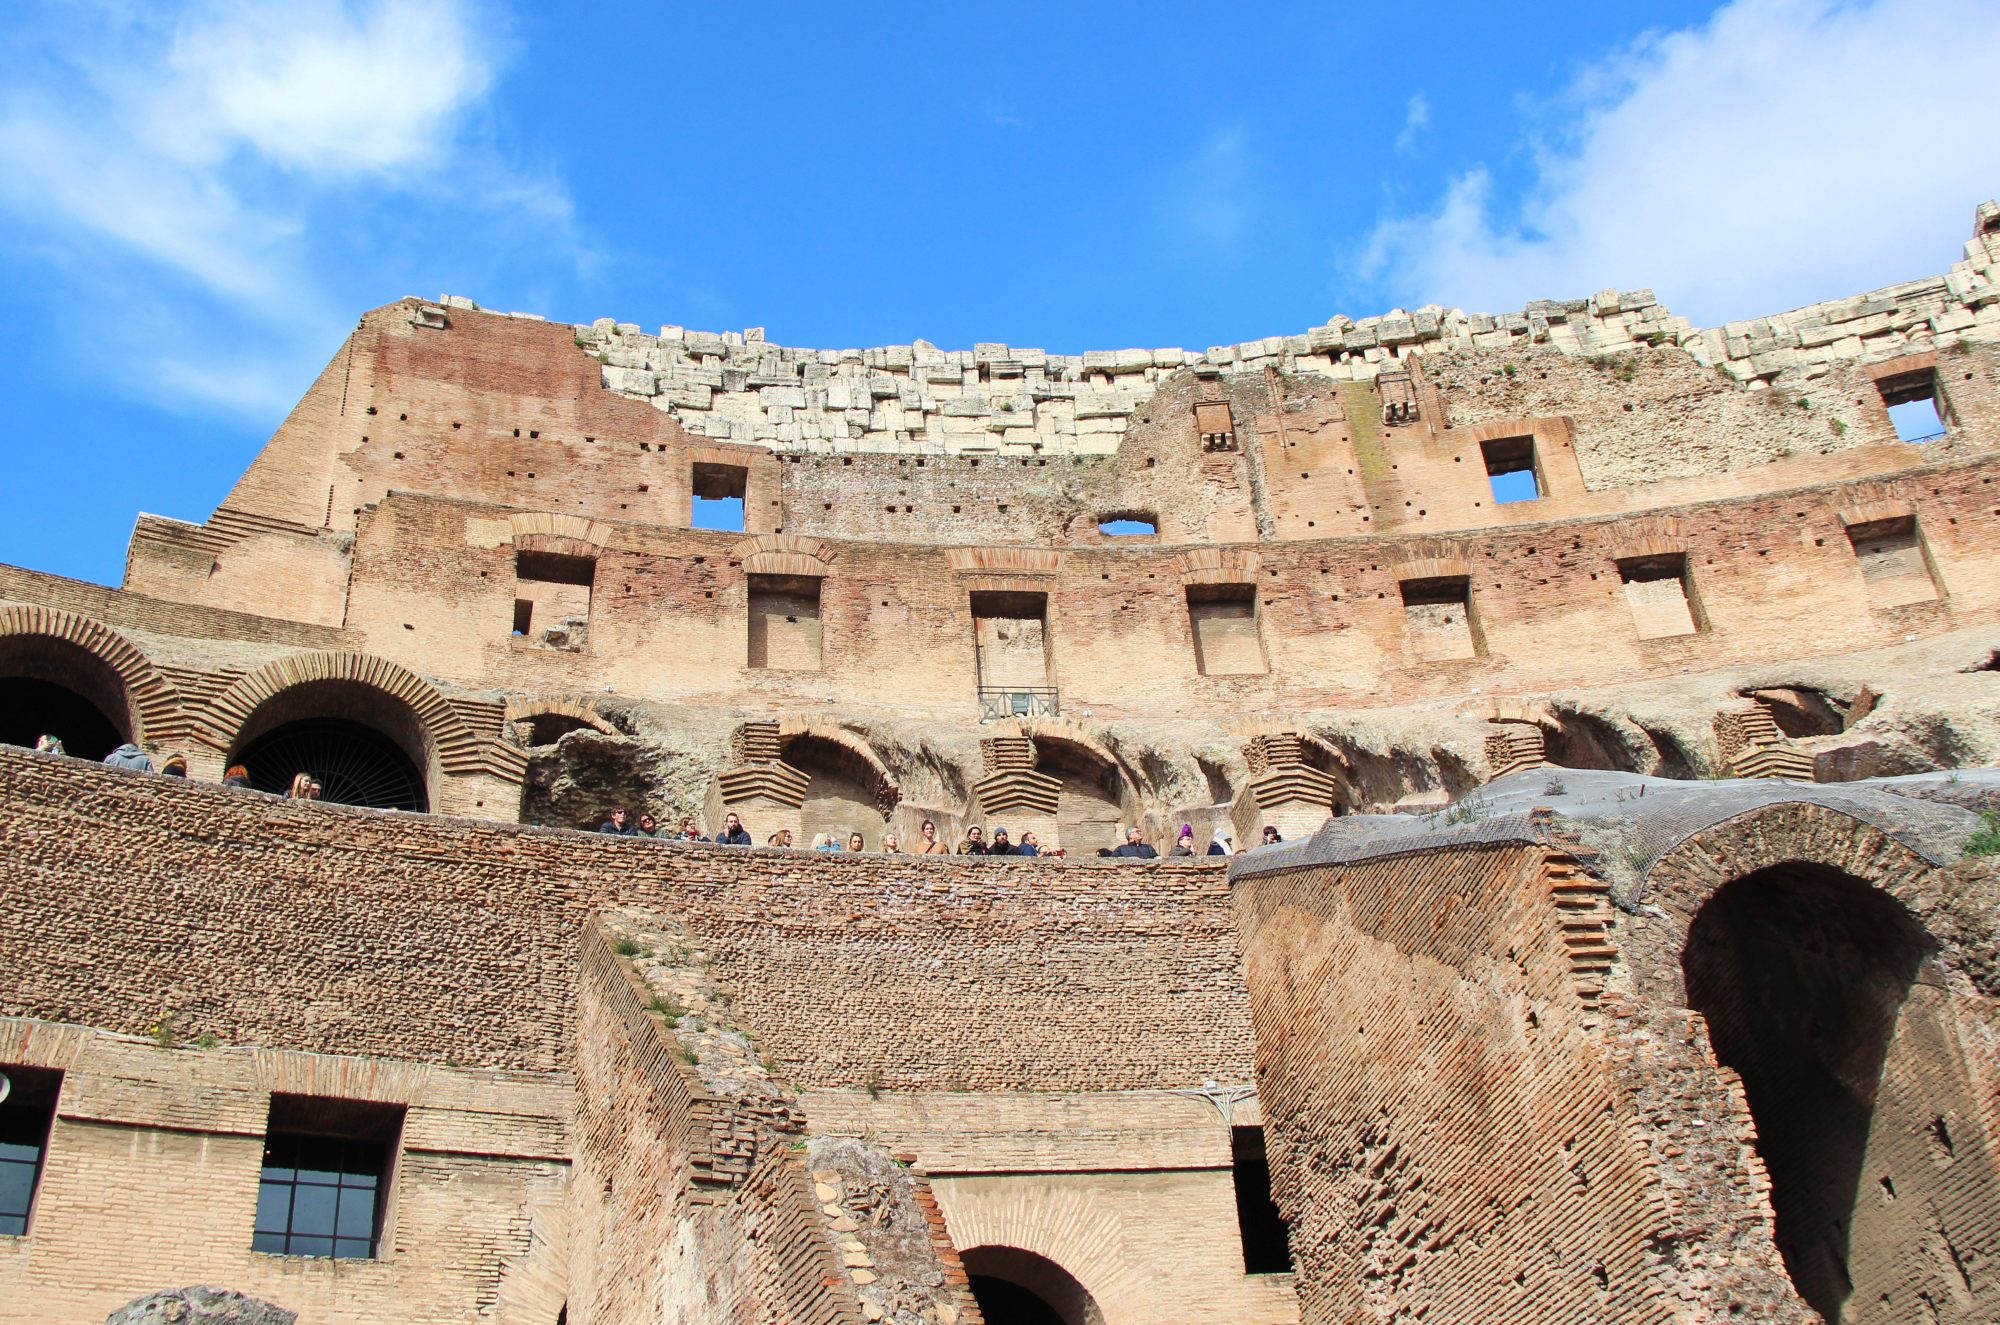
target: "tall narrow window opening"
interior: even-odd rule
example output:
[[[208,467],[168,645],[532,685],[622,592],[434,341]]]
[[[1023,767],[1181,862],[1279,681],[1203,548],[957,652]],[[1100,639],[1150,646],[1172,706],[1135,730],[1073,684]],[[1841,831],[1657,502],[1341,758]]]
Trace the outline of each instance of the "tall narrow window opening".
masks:
[[[1047,595],[1039,592],[981,592],[970,594],[975,633],[976,682],[984,719],[1057,713],[1057,694],[1052,682],[1052,653],[1047,622]]]
[[[1249,1274],[1280,1273],[1293,1270],[1286,1225],[1273,1198],[1264,1136],[1261,1127],[1231,1127],[1232,1169],[1245,1272]]]
[[[252,1247],[257,1251],[277,1254],[362,1259],[376,1257],[404,1115],[402,1106],[275,1093],[271,1100]]]
[[[0,1101],[0,1236],[21,1236],[26,1234],[48,1146],[62,1074],[55,1070],[0,1065],[0,1080],[5,1082],[6,1098]]]
[[[698,529],[739,532],[745,530],[745,505],[748,471],[745,467],[703,462],[692,465],[692,491],[691,526]]]
[[[1269,669],[1260,631],[1256,585],[1252,584],[1207,584],[1187,586],[1186,593],[1198,673],[1209,676],[1265,674]]]
[[[1538,466],[1534,438],[1529,435],[1486,440],[1481,443],[1482,458],[1488,475],[1492,498],[1497,505],[1537,499],[1544,495],[1545,489]]]
[[[748,666],[756,669],[817,671],[822,665],[821,581],[819,577],[753,574],[749,577]]]

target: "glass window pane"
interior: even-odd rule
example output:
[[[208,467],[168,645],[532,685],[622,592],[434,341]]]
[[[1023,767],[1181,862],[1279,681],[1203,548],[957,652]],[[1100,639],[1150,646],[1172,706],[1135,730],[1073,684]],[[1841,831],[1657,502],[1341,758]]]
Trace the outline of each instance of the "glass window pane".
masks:
[[[293,1236],[290,1240],[289,1250],[291,1254],[311,1256],[332,1256],[333,1241],[330,1237],[316,1236]]]
[[[342,1186],[351,1189],[358,1189],[373,1192],[379,1183],[376,1174],[372,1172],[360,1172],[349,1170],[342,1175]]]
[[[292,1188],[290,1184],[266,1181],[260,1184],[255,1229],[261,1233],[284,1234],[288,1229]]]
[[[341,1258],[370,1258],[373,1254],[371,1240],[341,1238],[336,1240],[334,1256]]]
[[[267,1162],[262,1169],[261,1174],[262,1178],[268,1181],[282,1182],[288,1184],[296,1180],[296,1169],[289,1166],[276,1166]]]
[[[0,1163],[0,1213],[18,1216],[26,1214],[32,1198],[36,1168],[32,1163]]]
[[[0,1236],[20,1236],[25,1234],[26,1224],[25,1217],[11,1214],[0,1214]]]
[[[274,1254],[283,1254],[286,1249],[286,1239],[282,1233],[260,1231],[253,1234],[253,1250]]]
[[[374,1228],[375,1196],[373,1192],[344,1188],[339,1195],[336,1237],[372,1239]]]
[[[0,1143],[0,1161],[24,1161],[32,1164],[38,1161],[41,1150],[41,1144],[37,1141],[33,1143],[14,1142]]]
[[[301,1234],[331,1236],[334,1230],[336,1190],[330,1188],[301,1185],[294,1189],[293,1209],[290,1228],[295,1237]]]

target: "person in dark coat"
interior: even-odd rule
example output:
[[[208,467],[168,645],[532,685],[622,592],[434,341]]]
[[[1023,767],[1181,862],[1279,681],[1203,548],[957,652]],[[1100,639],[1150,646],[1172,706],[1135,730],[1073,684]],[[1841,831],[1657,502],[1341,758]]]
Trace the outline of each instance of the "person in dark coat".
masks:
[[[751,835],[741,822],[737,813],[732,811],[726,814],[724,829],[713,839],[719,844],[749,846],[754,844]]]
[[[1152,846],[1144,841],[1140,827],[1134,826],[1127,830],[1127,839],[1124,845],[1111,852],[1114,857],[1141,859],[1157,859],[1158,853]]]
[[[153,772],[152,760],[135,744],[127,742],[120,745],[104,758],[103,763],[108,766],[142,772]]]
[[[987,854],[993,856],[1004,856],[1020,854],[1018,848],[1010,841],[1007,829],[996,826],[993,831],[992,840],[988,848]]]
[[[607,821],[601,824],[598,830],[600,833],[625,836],[637,836],[637,829],[631,824],[628,810],[623,807],[615,807],[610,811]]]

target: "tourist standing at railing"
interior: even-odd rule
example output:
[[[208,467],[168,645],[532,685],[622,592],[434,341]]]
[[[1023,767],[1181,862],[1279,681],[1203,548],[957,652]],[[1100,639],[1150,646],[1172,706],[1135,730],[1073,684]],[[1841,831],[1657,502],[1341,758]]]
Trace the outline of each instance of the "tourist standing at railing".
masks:
[[[637,836],[637,829],[629,822],[629,812],[623,807],[616,807],[609,811],[608,819],[597,829],[601,833],[624,836]]]
[[[150,758],[135,744],[128,742],[119,746],[106,756],[102,762],[108,766],[126,769],[139,772],[150,772],[154,770]]]
[[[881,841],[881,852],[894,854],[901,852],[898,836],[894,833],[885,833]]]
[[[675,839],[684,842],[705,842],[709,840],[701,834],[692,816],[684,816]]]
[[[1006,828],[996,826],[993,831],[992,840],[989,845],[987,854],[993,856],[1008,856],[1018,854],[1017,849],[1010,840]]]
[[[51,734],[45,734],[38,737],[34,749],[39,753],[55,754],[60,755],[65,753],[63,745],[59,738]]]
[[[228,766],[220,784],[226,787],[245,789],[254,789],[246,766],[239,764]]]
[[[724,830],[714,839],[719,844],[748,846],[753,845],[753,839],[735,811],[726,813]]]
[[[950,848],[937,838],[937,829],[934,821],[925,818],[921,825],[921,833],[919,845],[915,849],[915,854],[950,854]]]
[[[989,848],[983,837],[983,832],[980,826],[974,825],[967,829],[967,836],[961,843],[957,854],[983,856],[989,854]]]
[[[1110,853],[1113,857],[1144,859],[1156,859],[1159,853],[1149,844],[1143,841],[1143,833],[1137,825],[1127,829],[1125,844]]]
[[[650,814],[643,813],[639,816],[636,836],[648,838],[658,838],[660,835],[655,817]]]
[[[1206,855],[1213,857],[1229,857],[1234,855],[1233,839],[1227,832],[1217,831],[1213,834]]]
[[[1036,857],[1042,854],[1037,834],[1031,830],[1022,832],[1020,843],[1015,847],[1015,854],[1021,856]]]
[[[1261,845],[1269,845],[1282,842],[1284,840],[1275,826],[1266,825],[1262,831],[1262,840]]]
[[[1170,850],[1169,855],[1175,857],[1191,857],[1195,856],[1194,843],[1194,831],[1191,824],[1184,823],[1181,828],[1174,847]]]

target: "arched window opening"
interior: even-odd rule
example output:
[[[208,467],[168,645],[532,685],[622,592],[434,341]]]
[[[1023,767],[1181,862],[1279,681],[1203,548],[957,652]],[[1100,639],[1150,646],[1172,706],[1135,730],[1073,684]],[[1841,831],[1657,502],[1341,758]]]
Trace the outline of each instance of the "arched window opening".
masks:
[[[1919,969],[1932,945],[1928,935],[1898,900],[1845,873],[1802,862],[1756,871],[1726,884],[1705,903],[1690,925],[1682,960],[1689,1006],[1706,1018],[1717,1059],[1740,1075],[1769,1179],[1776,1239],[1799,1296],[1829,1321],[1914,1319],[1918,1314],[1897,1266],[1921,1250],[1927,1230],[1906,1224],[1926,1202],[1930,1160],[1909,1145],[1941,1103],[1911,1097],[1910,1085],[1931,1086],[1933,1074],[1918,1073],[1889,1090],[1892,1047]]]
[[[972,1292],[988,1325],[1102,1325],[1104,1314],[1081,1283],[1054,1261],[1019,1248],[989,1246],[969,1249],[962,1256]]]
[[[283,795],[298,772],[309,773],[322,784],[322,800],[344,804],[424,812],[430,808],[429,779],[433,769],[432,741],[420,718],[401,701],[373,687],[351,680],[326,680],[295,686],[270,698],[248,718],[232,747],[229,762],[245,764],[255,788]]]
[[[133,736],[125,686],[111,666],[90,652],[62,639],[38,636],[12,636],[0,640],[0,743],[33,747],[40,735],[53,735],[62,740],[66,753],[85,759],[100,759]]]

